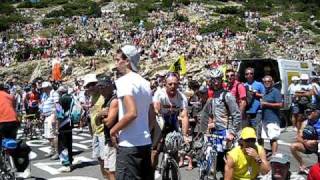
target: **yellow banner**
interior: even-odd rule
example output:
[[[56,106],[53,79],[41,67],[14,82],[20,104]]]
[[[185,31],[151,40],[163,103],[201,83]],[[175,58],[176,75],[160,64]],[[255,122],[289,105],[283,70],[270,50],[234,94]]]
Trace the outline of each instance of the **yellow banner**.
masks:
[[[176,61],[170,66],[169,71],[170,72],[175,72],[180,74],[181,75],[185,75],[187,72],[186,66],[185,57],[184,55],[180,55],[177,61]]]

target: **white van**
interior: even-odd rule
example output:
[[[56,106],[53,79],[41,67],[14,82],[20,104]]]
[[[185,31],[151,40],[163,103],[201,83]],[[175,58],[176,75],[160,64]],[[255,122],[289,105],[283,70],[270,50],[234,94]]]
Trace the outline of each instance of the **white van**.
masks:
[[[291,100],[287,91],[291,81],[292,76],[298,76],[298,77],[302,74],[308,74],[309,77],[317,75],[315,69],[310,61],[300,61],[284,59],[278,58],[280,59],[245,59],[239,60],[238,72],[240,77],[239,77],[241,82],[245,82],[245,70],[247,67],[251,67],[255,69],[255,79],[258,81],[262,81],[262,78],[267,74],[273,77],[275,83],[275,87],[280,90],[284,100],[284,106],[282,112],[289,116],[289,112]]]

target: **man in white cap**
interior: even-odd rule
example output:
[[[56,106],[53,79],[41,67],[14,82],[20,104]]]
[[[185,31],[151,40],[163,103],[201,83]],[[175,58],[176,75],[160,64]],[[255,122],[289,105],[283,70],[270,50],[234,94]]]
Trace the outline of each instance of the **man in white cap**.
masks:
[[[293,111],[296,106],[297,106],[297,103],[295,103],[294,96],[296,91],[300,90],[300,78],[297,76],[292,76],[291,81],[293,82],[289,85],[288,89],[288,93],[290,97],[291,101],[291,107],[292,113],[294,113]],[[297,128],[296,124],[297,120],[295,115],[292,115],[292,120],[293,126]]]
[[[277,153],[271,157],[270,163],[271,165],[271,171],[266,175],[262,177],[261,176],[261,180],[293,180],[291,179],[298,180],[302,180],[306,179],[302,176],[297,174],[294,174],[289,171],[290,169],[290,158],[287,154]]]
[[[301,82],[300,83],[300,89],[298,89],[295,93],[294,103],[298,104],[293,108],[293,113],[295,117],[296,121],[296,124],[298,135],[301,130],[303,120],[304,122],[303,115],[304,117],[304,112],[306,109],[308,104],[311,103],[312,89],[312,87],[310,83],[309,82],[309,78],[308,74],[301,74],[300,77]]]
[[[55,131],[56,133],[56,119],[55,115],[56,105],[59,101],[59,95],[52,87],[51,83],[49,82],[43,82],[41,86],[41,87],[43,91],[41,110],[41,114],[44,118],[44,137],[49,141],[51,146],[51,150],[46,156],[48,157],[53,156],[50,158],[54,160],[58,158],[57,149],[57,137]]]
[[[99,89],[97,85],[98,84],[98,80],[96,76],[96,74],[87,74],[83,79],[84,83],[85,84],[83,84],[87,94],[90,96],[90,103],[88,103],[90,116],[90,126],[91,124],[93,138],[92,143],[93,152],[92,153],[93,158],[97,159],[100,165],[100,169],[103,176],[106,176],[104,168],[105,150],[104,124],[101,121],[99,115],[103,110],[104,98],[99,92]]]
[[[152,92],[150,87],[150,83],[137,73],[140,55],[136,47],[131,45],[127,45],[117,50],[115,57],[116,64],[120,77],[116,82],[117,91],[117,95],[119,102],[119,121],[114,125],[110,131],[110,135],[113,142],[114,143],[118,142],[118,150],[116,160],[116,180],[131,180],[133,179],[148,180],[154,179],[154,176],[151,165],[151,140],[149,127],[152,127],[155,120],[155,116],[152,104]]]

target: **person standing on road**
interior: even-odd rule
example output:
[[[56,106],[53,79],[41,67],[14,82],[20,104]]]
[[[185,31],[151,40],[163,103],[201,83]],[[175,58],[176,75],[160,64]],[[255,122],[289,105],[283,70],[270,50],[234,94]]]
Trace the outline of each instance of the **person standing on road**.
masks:
[[[44,118],[44,136],[49,142],[51,146],[51,150],[47,155],[46,153],[46,157],[52,157],[49,159],[54,160],[58,159],[57,142],[57,136],[55,133],[57,129],[56,128],[56,114],[55,116],[56,108],[56,104],[59,103],[59,94],[52,88],[52,84],[50,82],[44,81],[41,86],[43,91],[41,110],[41,114]]]
[[[2,138],[9,138],[16,139],[18,127],[19,127],[19,123],[17,119],[17,115],[15,109],[15,104],[14,97],[7,92],[5,88],[5,86],[1,81],[0,84],[0,132],[0,146],[2,143]]]
[[[301,74],[300,79],[301,80],[300,85],[300,89],[296,90],[295,93],[294,98],[294,102],[293,113],[295,117],[297,130],[297,134],[301,133],[302,129],[302,124],[304,120],[303,115],[304,117],[304,112],[307,108],[307,106],[310,102],[311,104],[312,94],[312,86],[309,82],[309,78],[308,74]]]
[[[246,117],[248,122],[247,122],[249,126],[255,128],[257,136],[257,140],[260,145],[262,145],[261,134],[261,115],[260,104],[260,100],[265,93],[265,89],[264,85],[260,82],[254,80],[254,69],[250,67],[248,67],[245,71],[245,77],[247,81],[244,86],[250,91],[248,92],[252,94],[253,98],[251,102],[247,102],[249,108],[246,112]]]
[[[112,143],[110,135],[110,130],[118,120],[118,100],[114,90],[115,90],[115,86],[113,82],[110,77],[105,77],[104,79],[99,81],[97,85],[99,92],[104,98],[104,103],[103,107],[106,111],[101,111],[101,115],[98,115],[98,117],[101,117],[104,124],[105,147],[104,166],[104,173],[108,180],[116,180],[115,174],[116,162],[116,152],[117,154],[116,148]]]
[[[104,101],[104,97],[99,93],[99,89],[97,85],[98,81],[96,74],[87,74],[84,78],[84,87],[86,91],[90,97],[90,103],[91,101],[89,112],[90,110],[90,122],[92,129],[92,137],[93,135],[92,144],[92,156],[98,160],[100,167],[101,172],[104,177],[106,175],[104,169],[104,151],[105,145],[104,128],[104,124],[102,121],[102,116],[106,115],[105,109],[103,107]]]
[[[57,114],[58,139],[58,153],[60,157],[64,156],[62,154],[66,148],[68,156],[66,160],[62,160],[62,165],[64,166],[59,169],[60,172],[68,172],[72,171],[72,163],[73,159],[72,150],[72,129],[73,125],[71,120],[70,117],[71,110],[73,104],[73,100],[72,95],[68,94],[68,88],[65,86],[60,86],[57,91],[60,95],[59,104],[61,106],[57,106],[57,111],[58,113],[60,109],[61,114]],[[62,109],[59,108],[61,107]]]
[[[110,135],[114,144],[118,142],[118,149],[116,160],[116,180],[150,180],[154,179],[154,175],[151,164],[151,140],[149,128],[154,126],[155,116],[152,101],[152,92],[150,87],[150,83],[138,74],[137,74],[140,55],[136,47],[131,45],[127,45],[117,50],[115,58],[117,69],[120,74],[120,78],[116,80],[117,95],[119,103],[119,121],[114,125],[110,131]]]
[[[208,72],[208,79],[212,82],[214,90],[214,94],[212,99],[210,99],[211,106],[208,123],[208,132],[219,136],[223,136],[225,138],[219,140],[220,142],[226,140],[226,147],[222,149],[218,150],[217,160],[217,164],[219,164],[222,166],[217,166],[217,171],[224,172],[224,166],[225,162],[224,159],[226,152],[230,147],[237,136],[240,130],[241,122],[240,112],[235,97],[228,91],[224,90],[223,85],[223,73],[217,69],[213,69]]]
[[[226,71],[226,77],[228,82],[227,85],[227,89],[236,99],[237,104],[238,104],[241,115],[241,120],[244,121],[245,121],[246,105],[247,105],[246,98],[246,90],[243,84],[236,80],[236,74],[234,70],[230,69]],[[242,122],[242,126],[246,126],[246,123]]]
[[[273,156],[277,151],[278,149],[278,145],[277,141],[279,137],[281,132],[280,125],[280,109],[283,105],[281,94],[279,90],[273,87],[273,80],[271,76],[268,75],[263,78],[264,85],[266,89],[266,92],[261,100],[262,114],[262,130],[261,135],[262,139],[269,139],[271,144],[272,152]]]
[[[300,90],[300,83],[299,85],[300,78],[296,76],[292,76],[291,81],[293,82],[289,85],[288,89],[288,93],[291,99],[290,98],[291,102],[291,107],[290,107],[293,114],[292,116],[292,123],[295,128],[297,128],[297,121],[296,116],[298,115],[294,115],[295,112],[294,112],[296,105],[297,107],[297,102],[295,100],[295,95],[296,91]]]

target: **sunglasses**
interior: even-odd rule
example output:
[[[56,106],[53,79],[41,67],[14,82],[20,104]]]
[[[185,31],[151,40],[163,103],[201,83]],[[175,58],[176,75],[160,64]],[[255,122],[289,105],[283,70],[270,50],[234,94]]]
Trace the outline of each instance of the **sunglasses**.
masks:
[[[168,86],[178,86],[178,83],[168,83]]]
[[[249,143],[255,143],[256,141],[256,139],[254,138],[250,138],[246,139],[243,139],[244,142]]]
[[[308,115],[309,115],[314,111],[310,109],[306,109],[308,110],[305,110],[305,114]]]
[[[266,81],[262,81],[265,83],[273,82],[270,80],[264,80]]]
[[[253,75],[253,73],[245,73],[245,75]]]

